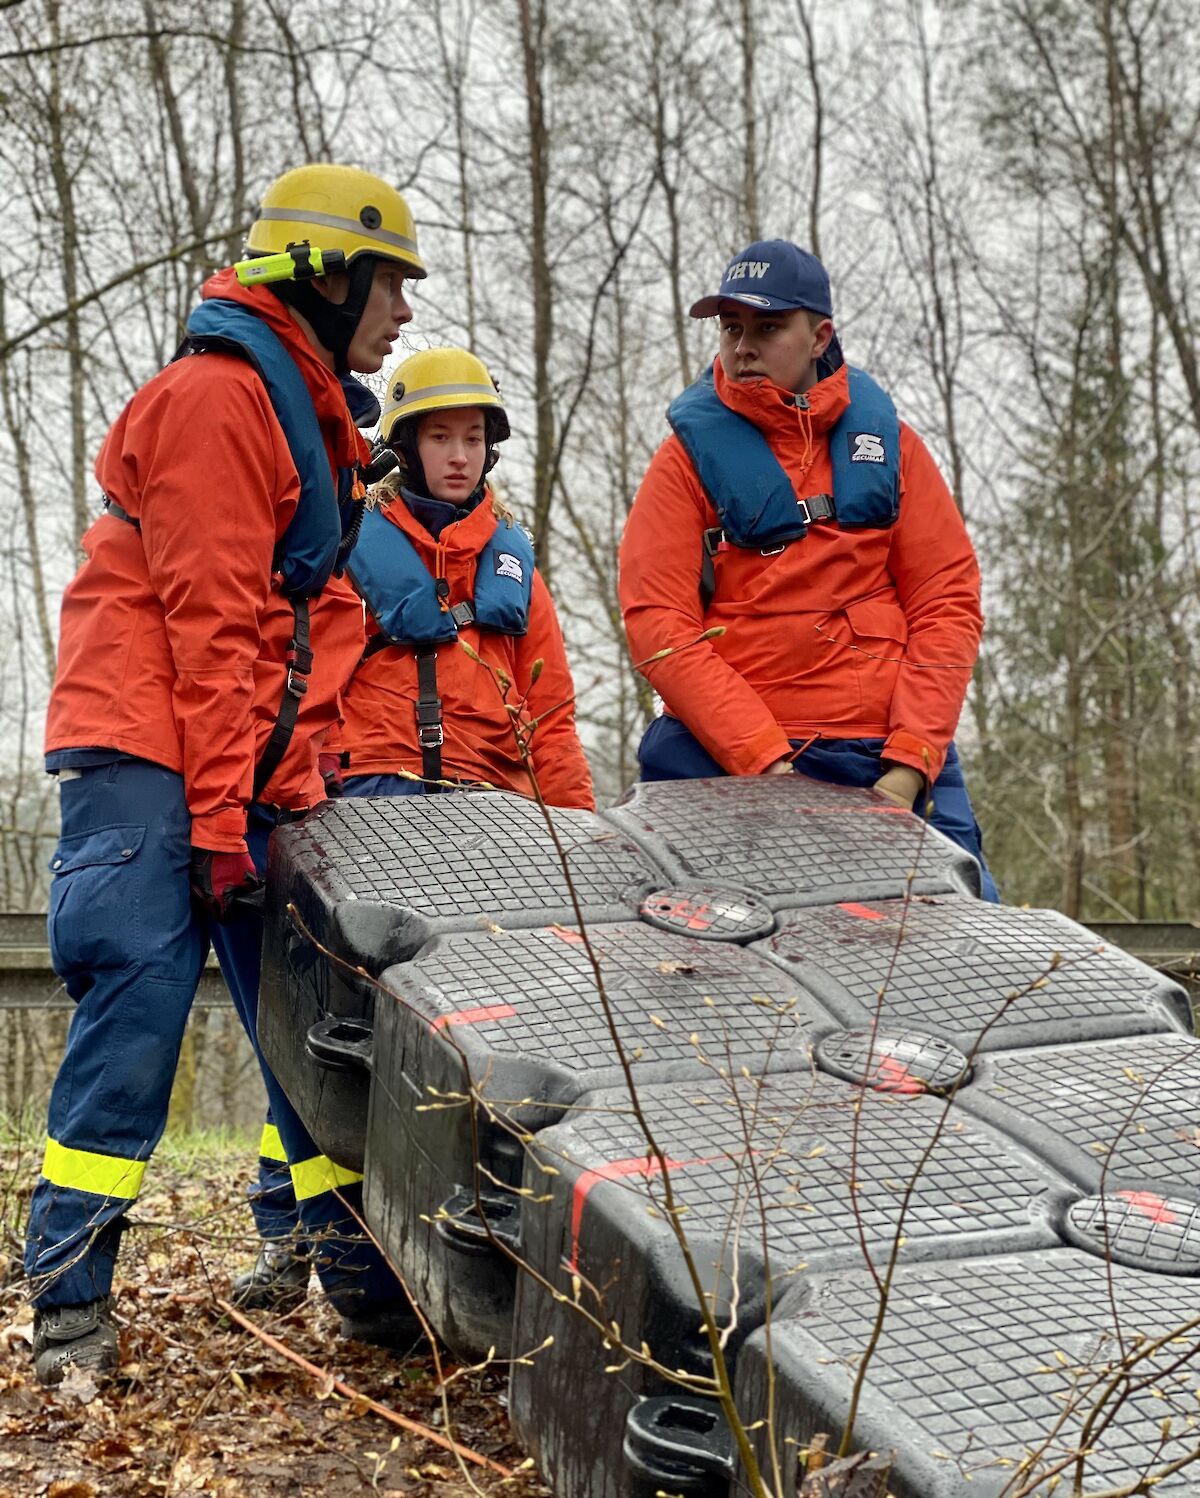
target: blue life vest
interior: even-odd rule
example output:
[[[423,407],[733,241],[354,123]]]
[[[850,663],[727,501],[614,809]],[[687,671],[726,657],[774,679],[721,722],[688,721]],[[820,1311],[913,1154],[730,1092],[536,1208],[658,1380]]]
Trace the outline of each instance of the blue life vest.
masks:
[[[737,547],[775,548],[804,536],[808,531],[792,481],[774,454],[765,435],[751,421],[726,405],[716,392],[711,367],[669,405],[668,421],[687,453],[705,491],[717,511],[725,537]],[[898,519],[900,486],[899,420],[892,399],[864,372],[847,365],[850,405],[828,433],[837,526],[843,529],[888,528]]]
[[[283,592],[292,599],[317,596],[337,566],[343,536],[354,530],[358,507],[352,497],[353,470],[339,470],[336,488],[316,409],[302,375],[283,342],[265,322],[241,304],[223,299],[209,299],[192,311],[187,323],[187,336],[175,357],[206,351],[228,352],[246,359],[262,379],[283,432],[299,477],[301,490],[298,506],[276,549],[273,568],[283,575]],[[379,407],[375,397],[358,382],[345,377],[342,382],[351,414],[358,425],[371,425],[378,419]]]
[[[520,637],[527,633],[535,561],[532,541],[520,526],[499,521],[478,555],[473,599],[442,609],[436,582],[409,537],[378,509],[367,509],[346,570],[388,642],[417,646],[455,641],[460,627],[472,624],[485,631]]]

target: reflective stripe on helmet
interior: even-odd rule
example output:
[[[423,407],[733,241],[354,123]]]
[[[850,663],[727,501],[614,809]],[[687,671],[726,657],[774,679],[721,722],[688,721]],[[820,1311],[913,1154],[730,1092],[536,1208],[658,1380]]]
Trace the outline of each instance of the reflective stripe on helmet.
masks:
[[[448,397],[463,397],[472,398],[482,404],[498,406],[500,402],[495,386],[470,383],[453,383],[415,388],[404,395],[392,408],[397,413],[417,404]]]
[[[414,240],[384,228],[367,229],[360,221],[315,211],[286,207],[262,207],[256,221],[283,221],[310,224],[347,233],[417,255],[417,246]]]
[[[42,1175],[55,1186],[77,1190],[105,1198],[115,1198],[132,1201],[138,1197],[147,1162],[73,1148],[48,1138],[42,1168]]]

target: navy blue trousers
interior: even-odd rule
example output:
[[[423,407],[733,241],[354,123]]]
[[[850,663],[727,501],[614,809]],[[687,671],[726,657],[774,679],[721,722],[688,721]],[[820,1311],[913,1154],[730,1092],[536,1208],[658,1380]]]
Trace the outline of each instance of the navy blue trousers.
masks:
[[[260,1236],[265,1239],[294,1239],[299,1247],[303,1245],[303,1232],[291,1173],[280,1153],[273,1115],[269,1110],[264,1128],[258,1164],[257,1179],[248,1194]],[[348,797],[420,795],[431,793],[423,782],[410,780],[395,773],[346,777],[343,793]]]
[[[321,1155],[258,1051],[256,1024],[262,940],[262,917],[249,913],[226,925],[209,925],[191,906],[188,882],[191,826],[180,775],[146,762],[123,757],[61,782],[62,828],[52,867],[48,938],[54,965],[76,1005],[63,1061],[51,1094],[43,1174],[33,1193],[25,1256],[35,1305],[84,1303],[110,1293],[116,1252],[127,1212],[138,1196],[145,1165],[162,1134],[184,1029],[210,939],[261,1067],[273,1119],[296,1179],[307,1183],[299,1211],[324,1288],[344,1314],[405,1303],[402,1288],[354,1219],[362,1187]],[[248,816],[248,844],[261,870],[275,813],[255,806]]]
[[[664,714],[649,724],[638,749],[642,781],[720,777],[727,773],[708,753],[679,719]],[[951,744],[941,773],[932,788],[930,824],[972,855],[981,866],[983,899],[995,903],[1000,901],[996,886],[984,860],[981,833],[972,808],[955,745]],[[881,777],[882,738],[856,739],[818,739],[802,749],[794,765],[795,771],[818,781],[846,786],[868,787]],[[793,747],[800,751],[803,741],[793,741]]]

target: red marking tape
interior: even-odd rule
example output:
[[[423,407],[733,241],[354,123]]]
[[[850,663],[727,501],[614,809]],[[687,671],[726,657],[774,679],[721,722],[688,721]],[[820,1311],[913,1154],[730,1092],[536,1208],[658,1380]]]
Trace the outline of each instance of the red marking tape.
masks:
[[[850,902],[840,903],[839,907],[851,915],[860,919],[876,921],[886,920],[886,915],[864,905]]]
[[[870,1085],[877,1090],[890,1093],[910,1094],[919,1094],[925,1091],[925,1087],[921,1080],[913,1075],[903,1064],[894,1057],[884,1056],[879,1062],[871,1081]]]
[[[712,926],[714,919],[709,913],[710,907],[706,904],[695,905],[687,899],[677,902],[671,909],[658,911],[660,918],[677,921],[686,919],[687,928],[694,930],[707,930]]]
[[[1122,1190],[1116,1193],[1117,1196],[1129,1202],[1132,1207],[1155,1223],[1173,1224],[1178,1221],[1177,1214],[1168,1207],[1164,1198],[1151,1192]]]
[[[555,924],[549,928],[550,932],[565,943],[581,945],[584,941],[582,934],[578,931]]]
[[[513,1017],[517,1012],[514,1006],[507,1003],[455,1012],[440,1016],[431,1023],[430,1027],[433,1032],[452,1026],[492,1022]]]
[[[659,1158],[643,1154],[638,1156],[607,1163],[595,1169],[582,1172],[573,1189],[571,1226],[572,1240],[571,1256],[568,1267],[573,1272],[577,1269],[581,1222],[586,1199],[598,1182],[641,1174],[647,1181],[664,1172]],[[727,1157],[719,1155],[686,1160],[667,1159],[665,1169],[671,1171],[695,1165],[706,1164]]]

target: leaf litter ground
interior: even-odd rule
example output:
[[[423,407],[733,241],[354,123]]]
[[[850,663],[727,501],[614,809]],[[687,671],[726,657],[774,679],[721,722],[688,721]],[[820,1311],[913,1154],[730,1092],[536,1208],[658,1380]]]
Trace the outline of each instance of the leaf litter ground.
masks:
[[[31,1315],[16,1260],[38,1152],[28,1145],[0,1150],[0,1200],[10,1270],[0,1294],[0,1498],[178,1498],[195,1493],[231,1498],[288,1498],[308,1494],[345,1498],[361,1494],[546,1498],[509,1431],[504,1405],[505,1369],[464,1372],[445,1354],[451,1433],[455,1440],[515,1473],[510,1479],[472,1467],[469,1483],[452,1454],[402,1429],[332,1387],[334,1377],[407,1418],[445,1435],[446,1427],[434,1363],[427,1351],[404,1356],[341,1340],[336,1317],[313,1286],[307,1303],[287,1316],[252,1313],[263,1329],[324,1372],[319,1380],[293,1365],[226,1317],[218,1305],[234,1275],[252,1263],[257,1246],[243,1188],[256,1154],[250,1143],[218,1138],[160,1148],[122,1248],[116,1291],[122,1346],[120,1376],[97,1387],[89,1375],[76,1373],[56,1392],[39,1388],[30,1365]]]

